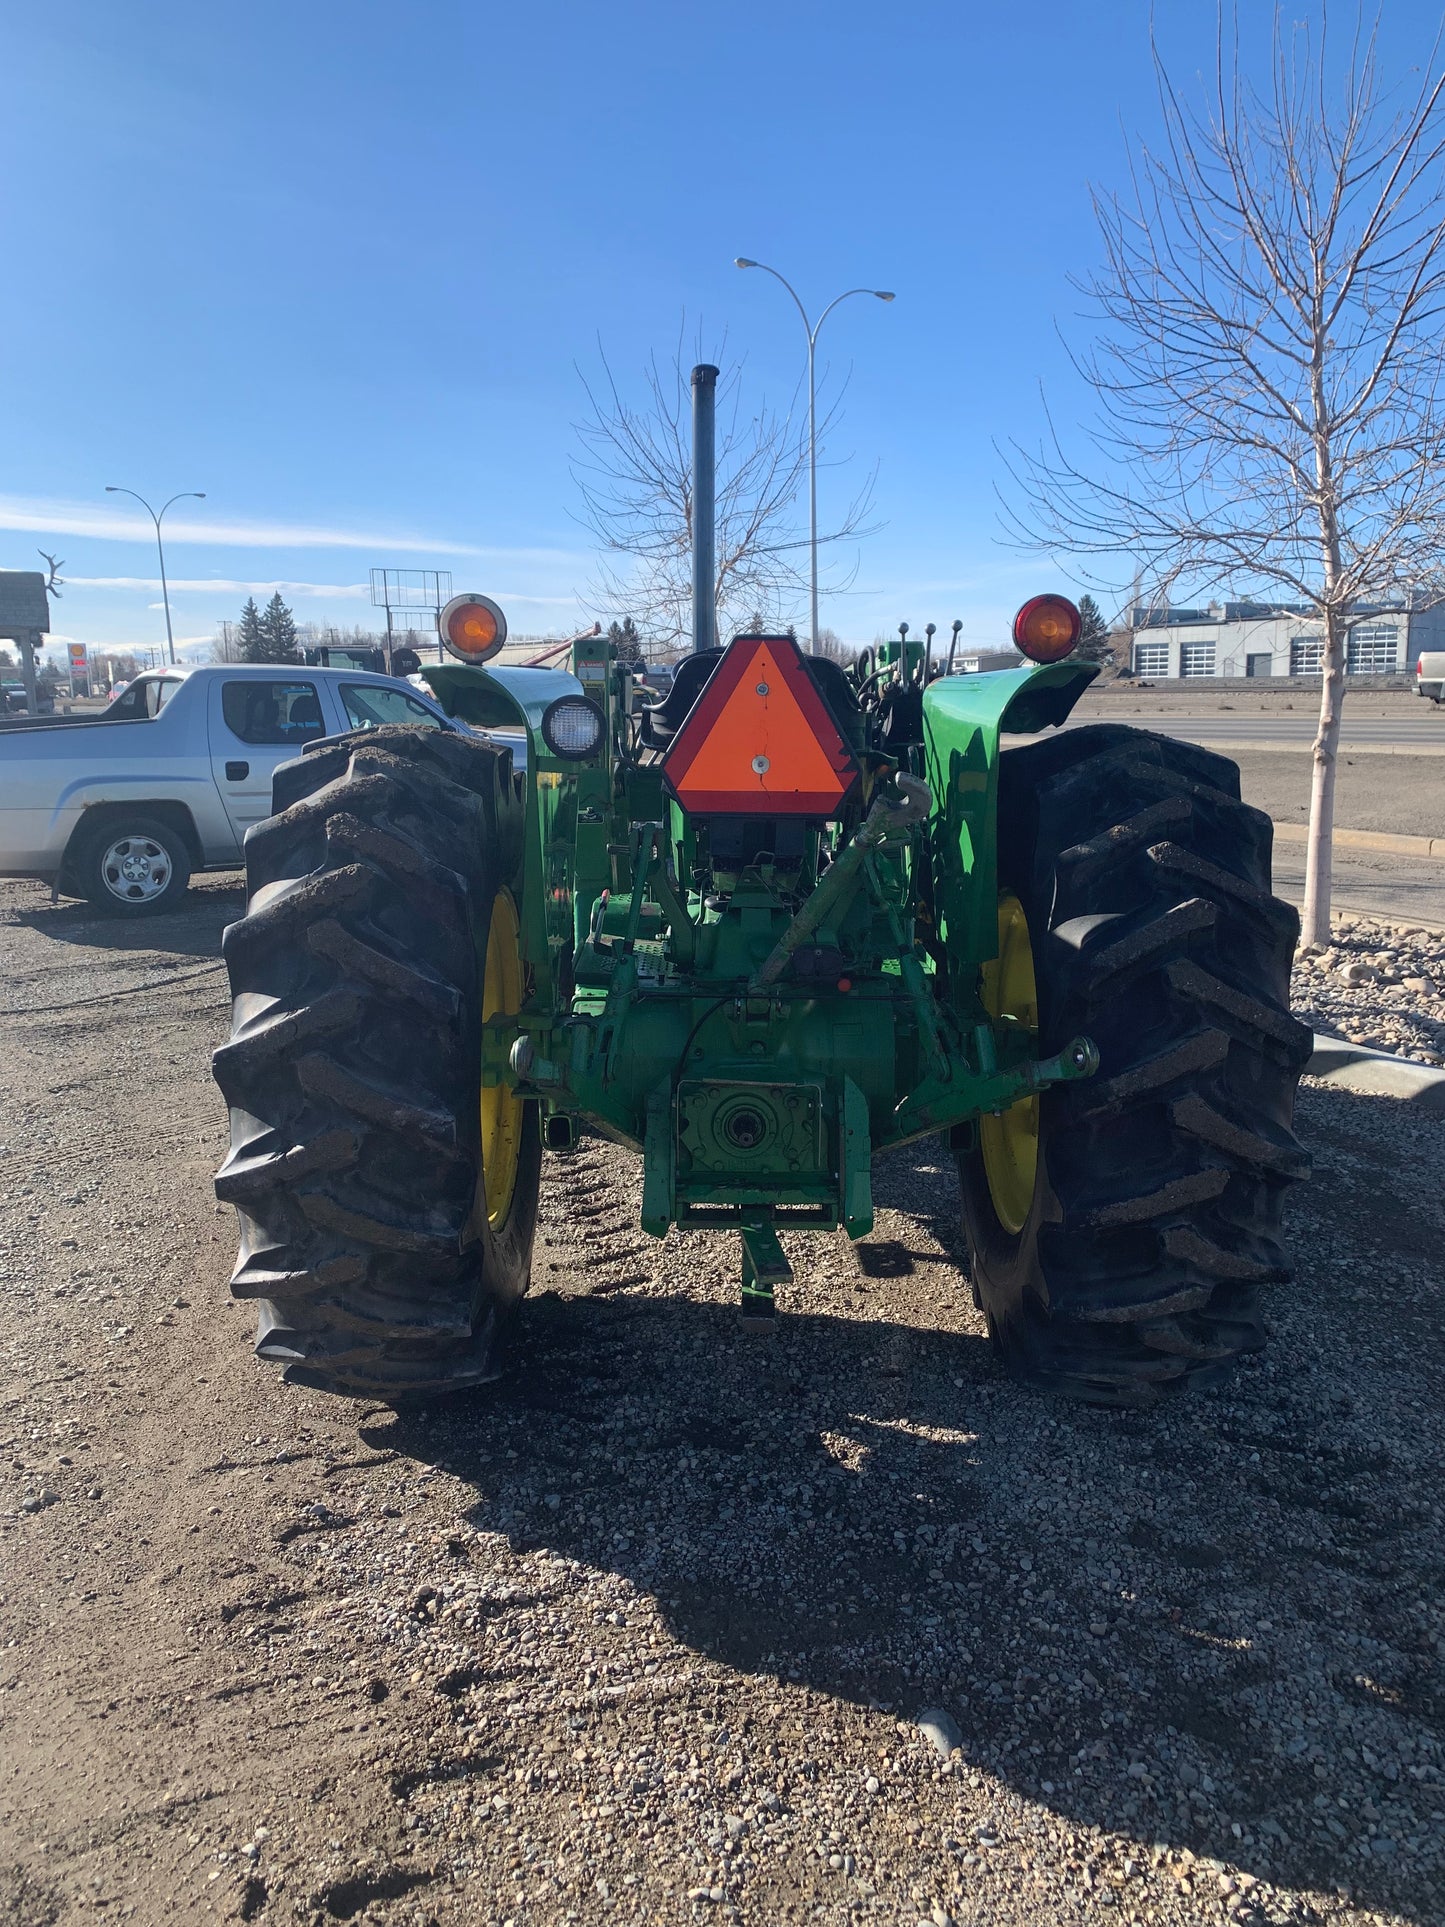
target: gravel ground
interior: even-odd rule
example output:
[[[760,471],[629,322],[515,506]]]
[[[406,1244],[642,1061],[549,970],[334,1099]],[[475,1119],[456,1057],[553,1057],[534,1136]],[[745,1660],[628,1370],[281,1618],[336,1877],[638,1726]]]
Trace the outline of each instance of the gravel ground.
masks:
[[[642,1239],[633,1161],[602,1145],[548,1166],[538,1269],[506,1376],[480,1394],[404,1415],[285,1387],[248,1357],[249,1316],[226,1297],[233,1228],[209,1196],[225,1124],[204,1060],[227,1026],[215,941],[239,896],[207,880],[187,913],[141,930],[116,930],[25,885],[0,885],[5,1090],[0,1105],[0,1589],[0,1917],[30,1927],[85,1920],[431,1923],[750,1923],[1439,1922],[1445,1918],[1445,1533],[1441,1473],[1442,1123],[1393,1102],[1307,1085],[1300,1120],[1317,1168],[1293,1215],[1300,1278],[1276,1295],[1272,1349],[1223,1388],[1153,1416],[1092,1413],[1026,1395],[997,1375],[960,1270],[954,1177],[931,1145],[880,1163],[873,1237],[793,1242],[800,1275],[775,1338],[738,1333],[730,1241],[707,1234]]]
[[[1396,1053],[1420,1063],[1445,1066],[1445,934],[1346,913],[1333,919],[1334,940],[1329,947],[1297,953],[1291,997],[1298,1014],[1318,1032]]]

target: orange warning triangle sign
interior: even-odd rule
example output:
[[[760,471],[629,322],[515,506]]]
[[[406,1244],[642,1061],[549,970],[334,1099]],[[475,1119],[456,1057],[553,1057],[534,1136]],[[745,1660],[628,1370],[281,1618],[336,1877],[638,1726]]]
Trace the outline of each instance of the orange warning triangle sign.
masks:
[[[664,776],[680,804],[691,813],[833,815],[850,789],[858,773],[851,754],[792,637],[738,636],[729,646],[668,751],[663,764]]]

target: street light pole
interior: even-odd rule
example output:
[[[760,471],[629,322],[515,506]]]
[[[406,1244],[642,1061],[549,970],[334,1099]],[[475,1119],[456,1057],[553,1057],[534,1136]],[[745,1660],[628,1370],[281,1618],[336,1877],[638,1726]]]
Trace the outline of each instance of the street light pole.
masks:
[[[807,312],[796,291],[780,272],[766,264],[738,256],[734,265],[740,269],[757,268],[771,275],[783,285],[795,303],[803,322],[808,342],[809,464],[811,651],[818,654],[819,614],[816,462],[816,411],[815,356],[817,337],[826,318],[840,303],[854,295],[866,294],[890,304],[895,298],[894,292],[859,287],[845,291],[826,306],[815,324],[810,322]]]
[[[205,492],[183,492],[170,498],[157,513],[146,499],[133,490],[106,484],[106,492],[117,492],[127,494],[142,504],[151,516],[155,526],[168,642],[169,663],[173,666],[176,661],[160,522],[173,502],[183,499],[205,499]]]

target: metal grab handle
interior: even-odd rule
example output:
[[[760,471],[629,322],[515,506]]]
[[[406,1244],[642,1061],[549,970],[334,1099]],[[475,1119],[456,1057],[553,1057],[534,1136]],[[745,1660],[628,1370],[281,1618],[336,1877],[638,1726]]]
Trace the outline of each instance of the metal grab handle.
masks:
[[[894,771],[893,780],[901,793],[901,801],[895,802],[881,795],[876,797],[853,842],[867,849],[875,847],[892,834],[926,818],[932,806],[931,793],[925,781],[904,771]]]

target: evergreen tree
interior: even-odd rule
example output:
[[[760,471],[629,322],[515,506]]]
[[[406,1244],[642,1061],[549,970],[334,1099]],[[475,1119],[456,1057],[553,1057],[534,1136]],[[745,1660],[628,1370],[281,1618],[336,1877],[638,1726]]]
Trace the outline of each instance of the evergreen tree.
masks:
[[[248,599],[242,611],[236,641],[240,661],[248,663],[260,663],[269,659],[266,652],[266,639],[260,614],[253,597]]]
[[[615,648],[618,661],[631,667],[641,661],[643,653],[641,640],[633,619],[628,615],[620,623],[615,620],[608,626],[607,639]]]
[[[1081,659],[1111,666],[1114,660],[1114,652],[1109,640],[1108,627],[1097,604],[1091,595],[1083,594],[1078,605],[1081,621],[1081,631],[1075,654]]]
[[[296,625],[291,610],[283,603],[280,593],[275,592],[259,622],[265,651],[262,660],[277,663],[294,663],[300,661]]]

